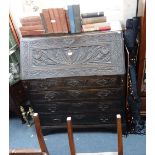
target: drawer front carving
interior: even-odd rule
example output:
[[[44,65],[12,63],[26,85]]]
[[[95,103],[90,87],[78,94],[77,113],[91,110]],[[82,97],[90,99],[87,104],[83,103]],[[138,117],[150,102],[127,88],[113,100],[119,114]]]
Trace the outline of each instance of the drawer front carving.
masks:
[[[71,116],[72,117],[73,125],[75,124],[77,125],[81,125],[86,124],[84,125],[103,124],[115,124],[116,122],[116,114],[118,113],[113,113],[112,115],[110,114],[105,115],[103,114],[78,114],[62,115],[41,115],[40,113],[41,125],[43,126],[47,126],[60,125],[64,125],[66,124],[66,120],[67,116]]]
[[[33,92],[32,91],[30,96],[32,101],[38,100],[42,100],[43,99],[47,101],[51,101],[58,100],[56,101],[63,100],[75,100],[92,99],[121,99],[124,95],[123,89],[121,88],[114,88],[110,89],[94,89],[76,90],[67,90],[51,91]]]
[[[50,37],[22,38],[21,43],[21,59],[20,63],[21,73],[21,77],[24,81],[24,79],[36,79],[47,78],[60,77],[81,76],[104,75],[118,75],[125,74],[124,52],[123,39],[122,34],[117,32],[98,32],[94,33],[87,33],[74,35],[70,36],[66,36],[56,37],[57,36]]]
[[[125,78],[123,74],[122,76],[100,76],[82,77],[76,77],[58,78],[47,79],[35,80],[30,80],[27,82],[30,90],[35,91],[35,90],[39,91],[44,90],[57,90],[68,89],[72,89],[76,87],[76,89],[79,88],[79,89],[90,88],[113,88],[123,86],[125,82]]]
[[[101,101],[99,100],[93,101],[89,100],[91,101],[78,101],[54,102],[41,101],[36,102],[32,102],[33,107],[34,111],[39,113],[58,114],[63,114],[80,113],[84,113],[101,112],[109,114],[107,113],[111,112],[122,112],[124,105],[121,100],[105,100]]]

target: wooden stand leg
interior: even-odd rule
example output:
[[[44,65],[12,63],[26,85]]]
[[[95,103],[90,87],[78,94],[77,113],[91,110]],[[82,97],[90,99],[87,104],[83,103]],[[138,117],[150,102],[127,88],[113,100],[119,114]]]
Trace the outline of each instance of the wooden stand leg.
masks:
[[[67,125],[68,137],[69,141],[70,153],[71,155],[75,155],[76,154],[75,151],[76,153],[75,148],[73,136],[72,126],[71,117],[67,117]]]
[[[123,155],[123,148],[122,135],[122,129],[121,116],[119,113],[117,116],[117,127],[118,141],[118,155]]]
[[[46,152],[47,154],[48,155],[49,155],[45,142],[43,136],[42,132],[39,118],[38,113],[34,113],[33,115],[35,126],[38,139],[39,144],[42,152]]]

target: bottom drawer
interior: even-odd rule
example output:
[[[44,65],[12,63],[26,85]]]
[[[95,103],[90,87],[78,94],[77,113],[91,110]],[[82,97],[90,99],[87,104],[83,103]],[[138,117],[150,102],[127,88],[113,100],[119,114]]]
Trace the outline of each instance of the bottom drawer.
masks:
[[[116,114],[118,113],[108,114],[99,114],[93,113],[95,114],[78,114],[62,115],[45,115],[41,114],[40,117],[41,125],[44,126],[50,126],[65,125],[66,123],[66,119],[69,115],[70,116],[72,117],[72,121],[73,125],[83,125],[104,124],[104,123],[109,124],[115,124],[116,122]]]

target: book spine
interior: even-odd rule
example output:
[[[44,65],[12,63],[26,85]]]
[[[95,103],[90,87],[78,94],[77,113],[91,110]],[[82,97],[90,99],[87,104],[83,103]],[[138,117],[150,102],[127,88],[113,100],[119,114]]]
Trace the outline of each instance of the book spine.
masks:
[[[67,20],[65,14],[65,10],[63,9],[59,9],[58,12],[59,12],[60,20],[63,31],[63,33],[68,33]]]
[[[27,26],[40,25],[42,24],[41,21],[30,21],[32,22],[26,22],[22,23],[21,22],[22,26]]]
[[[45,21],[47,27],[48,33],[53,33],[53,28],[51,23],[50,16],[48,10],[49,9],[43,9],[42,11]]]
[[[74,19],[75,27],[75,31],[76,33],[80,33],[81,31],[81,24],[80,11],[80,6],[78,5],[73,5],[73,9]]]
[[[110,29],[108,28],[112,29],[111,28],[109,23],[94,23],[96,24],[92,24],[82,25],[82,27],[84,32],[91,31],[101,30],[105,28],[106,29]]]
[[[33,26],[24,26],[19,28],[21,32],[22,31],[28,31],[31,30],[29,31],[34,30],[44,30],[43,25],[35,25]]]
[[[82,23],[83,25],[97,23],[106,22],[106,17],[105,16],[103,17],[96,17],[88,18],[84,18],[82,19]]]
[[[51,23],[53,27],[53,32],[56,33],[58,32],[57,27],[56,20],[54,16],[53,9],[49,9],[50,19]]]
[[[74,15],[73,8],[70,4],[68,7],[68,13],[69,21],[71,32],[71,33],[75,33],[75,28]]]
[[[41,21],[45,31],[46,34],[48,31],[47,27],[44,16],[43,17],[43,13],[40,13]]]
[[[38,31],[21,31],[21,35],[24,37],[25,36],[36,36],[40,35],[45,34],[45,30],[40,30]]]
[[[63,30],[61,24],[58,10],[60,9],[53,9],[53,11],[56,22],[57,29],[57,33],[63,33]]]
[[[98,27],[106,26],[110,26],[110,23],[106,22],[102,22],[104,23],[98,23],[90,24],[82,25],[83,28],[87,28]]]
[[[40,16],[30,16],[28,17],[24,17],[20,19],[21,24],[24,23],[29,22],[33,22],[31,21],[36,22],[40,21]]]
[[[69,34],[71,32],[70,27],[69,19],[67,10],[65,10],[65,15],[67,23],[68,30]]]
[[[104,31],[111,30],[111,27],[109,26],[102,26],[104,27],[99,27],[98,30],[100,31]]]
[[[87,13],[81,14],[82,18],[98,17],[103,16],[104,16],[104,12],[96,12],[92,13]]]

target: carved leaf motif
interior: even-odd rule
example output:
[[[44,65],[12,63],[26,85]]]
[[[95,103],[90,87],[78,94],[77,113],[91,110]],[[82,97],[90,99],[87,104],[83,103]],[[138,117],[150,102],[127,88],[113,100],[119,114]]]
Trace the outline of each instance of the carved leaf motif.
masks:
[[[116,82],[116,78],[111,78],[107,79],[101,79],[95,82],[98,84],[102,86],[109,85],[107,84],[111,85]]]
[[[40,83],[39,82],[39,87],[45,89],[49,89],[51,85],[51,83],[44,81]]]
[[[103,90],[99,92],[98,91],[97,96],[98,96],[102,98],[106,97],[110,95],[111,95],[112,92],[109,90]]]
[[[45,99],[49,101],[53,101],[51,100],[54,99],[56,97],[57,93],[55,92],[51,92],[51,91],[45,94]]]
[[[102,79],[97,81],[96,82],[96,83],[102,86],[106,85],[110,82],[106,79]]]
[[[79,81],[74,79],[69,79],[71,80],[66,81],[66,85],[69,86],[70,86],[74,87],[79,85],[81,83]]]
[[[108,47],[104,47],[100,45],[94,45],[94,46],[76,47],[65,48],[61,49],[62,48],[56,49],[33,49],[32,52],[32,62],[34,66],[36,66],[41,65],[39,66],[46,65],[57,65],[76,64],[83,64],[96,63],[110,62],[110,49],[109,51]],[[68,55],[68,53],[71,53],[71,55]]]
[[[76,98],[80,96],[79,95],[82,93],[80,91],[76,90],[69,90],[68,93],[69,91],[69,95],[71,95],[71,96]]]

